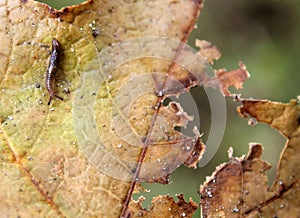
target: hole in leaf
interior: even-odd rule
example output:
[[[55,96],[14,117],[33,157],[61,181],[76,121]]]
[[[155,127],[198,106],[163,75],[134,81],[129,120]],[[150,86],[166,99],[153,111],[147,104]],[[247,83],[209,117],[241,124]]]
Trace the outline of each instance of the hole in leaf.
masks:
[[[164,99],[163,102],[163,106],[168,106],[171,101],[172,103],[172,99],[168,97]]]
[[[41,2],[47,4],[52,7],[57,9],[61,9],[61,8],[73,5],[79,4],[84,2],[84,0],[69,0],[59,1],[43,0],[38,0]]]

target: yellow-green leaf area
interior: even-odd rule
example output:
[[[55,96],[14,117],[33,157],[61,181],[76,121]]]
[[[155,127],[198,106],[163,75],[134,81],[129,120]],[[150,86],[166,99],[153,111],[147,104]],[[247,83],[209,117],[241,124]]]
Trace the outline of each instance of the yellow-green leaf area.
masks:
[[[168,72],[171,61],[156,61],[138,59],[130,61],[118,69],[112,71],[112,80],[100,73],[99,56],[105,47],[128,39],[151,35],[162,36],[184,42],[193,27],[201,6],[197,1],[140,1],[136,2],[120,1],[90,1],[80,5],[67,8],[57,11],[43,4],[31,1],[9,1],[1,6],[0,15],[1,19],[0,30],[0,115],[1,128],[0,133],[1,183],[0,194],[2,215],[29,217],[118,217],[131,182],[114,178],[101,172],[97,166],[86,155],[83,151],[74,128],[74,110],[82,106],[74,103],[82,87],[84,77],[87,72],[97,72],[103,79],[94,95],[93,83],[86,83],[85,96],[89,95],[94,96],[97,101],[95,105],[95,119],[98,126],[97,131],[102,136],[103,144],[109,152],[114,151],[121,157],[128,158],[134,166],[142,147],[126,147],[125,143],[120,143],[120,135],[114,135],[111,125],[113,117],[118,124],[123,118],[124,124],[131,126],[130,133],[136,136],[144,136],[138,138],[140,145],[150,128],[154,130],[153,135],[148,136],[148,143],[154,145],[151,154],[158,155],[170,149],[170,140],[179,143],[177,153],[183,146],[199,144],[197,135],[193,138],[185,136],[174,130],[174,126],[185,124],[189,118],[187,114],[176,115],[175,106],[163,109],[158,116],[162,119],[149,125],[158,98],[152,83],[148,83],[152,90],[134,101],[132,107],[124,118],[117,104],[114,110],[112,99],[124,84],[130,82],[132,76],[152,71],[155,64],[161,74]],[[62,54],[55,79],[54,92],[65,100],[54,99],[48,107],[49,96],[45,86],[45,80],[51,49],[51,42],[54,37],[61,45]],[[112,167],[132,178],[131,168],[117,160]],[[97,152],[91,158],[102,161],[99,165],[110,164],[110,160],[104,155],[100,159]],[[136,121],[143,116],[141,111],[146,111],[145,122]],[[162,131],[159,125],[167,120],[169,124],[163,127],[166,131]],[[191,151],[186,151],[182,156],[182,163]],[[179,163],[172,163],[168,173]],[[147,160],[156,159],[148,155]],[[100,34],[92,34],[96,29]],[[129,149],[126,154],[125,149]],[[138,118],[134,119],[135,114]]]

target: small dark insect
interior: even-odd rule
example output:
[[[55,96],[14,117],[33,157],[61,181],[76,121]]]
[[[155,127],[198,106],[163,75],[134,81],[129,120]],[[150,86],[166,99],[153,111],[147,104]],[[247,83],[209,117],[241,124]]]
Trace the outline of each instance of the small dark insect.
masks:
[[[51,52],[49,64],[46,75],[46,88],[50,96],[48,103],[49,106],[51,102],[51,100],[55,97],[56,97],[61,100],[63,100],[64,99],[60,97],[55,94],[54,89],[55,76],[58,69],[59,61],[60,63],[61,50],[59,42],[55,39],[53,37],[52,42],[52,50]]]

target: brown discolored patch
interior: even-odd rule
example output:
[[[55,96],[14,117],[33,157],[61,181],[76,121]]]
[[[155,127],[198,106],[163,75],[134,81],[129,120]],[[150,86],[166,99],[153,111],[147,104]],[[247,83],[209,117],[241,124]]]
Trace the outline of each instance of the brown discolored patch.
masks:
[[[252,199],[259,199],[259,201],[263,201],[269,198],[273,193],[268,191],[266,186],[267,178],[265,175],[265,171],[271,167],[267,163],[260,160],[260,158],[262,147],[258,144],[254,144],[250,146],[249,153],[245,159],[241,158],[231,158],[229,162],[219,166],[211,177],[209,177],[200,189],[202,210],[203,217],[240,217],[250,208],[255,204]],[[256,189],[261,189],[259,194]]]
[[[189,202],[185,202],[183,194],[178,194],[180,195],[176,195],[179,201],[175,202],[173,198],[174,197],[166,196],[159,196],[152,199],[152,203],[149,210],[147,210],[143,208],[142,203],[144,200],[143,196],[137,200],[139,201],[132,201],[129,206],[129,211],[130,217],[143,217],[147,218],[156,217],[184,217],[191,218],[198,207],[196,203],[191,200],[191,198]]]

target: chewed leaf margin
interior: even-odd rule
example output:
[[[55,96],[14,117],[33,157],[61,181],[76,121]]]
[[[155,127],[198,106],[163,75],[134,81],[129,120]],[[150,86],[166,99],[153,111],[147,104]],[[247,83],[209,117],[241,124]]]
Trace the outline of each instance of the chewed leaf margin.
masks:
[[[242,100],[242,106],[237,109],[243,117],[247,118],[252,117],[261,122],[266,123],[277,129],[287,138],[287,142],[282,152],[278,163],[276,180],[272,188],[268,188],[265,171],[269,169],[270,165],[260,159],[262,151],[262,146],[258,144],[251,144],[249,154],[244,158],[231,158],[229,162],[219,166],[211,177],[209,177],[200,190],[202,210],[204,217],[213,217],[217,216],[226,217],[255,217],[259,216],[274,217],[283,217],[288,215],[295,218],[300,212],[300,202],[297,200],[300,193],[299,171],[300,161],[299,155],[300,143],[299,125],[300,109],[298,102],[294,100],[287,104],[262,100]]]

